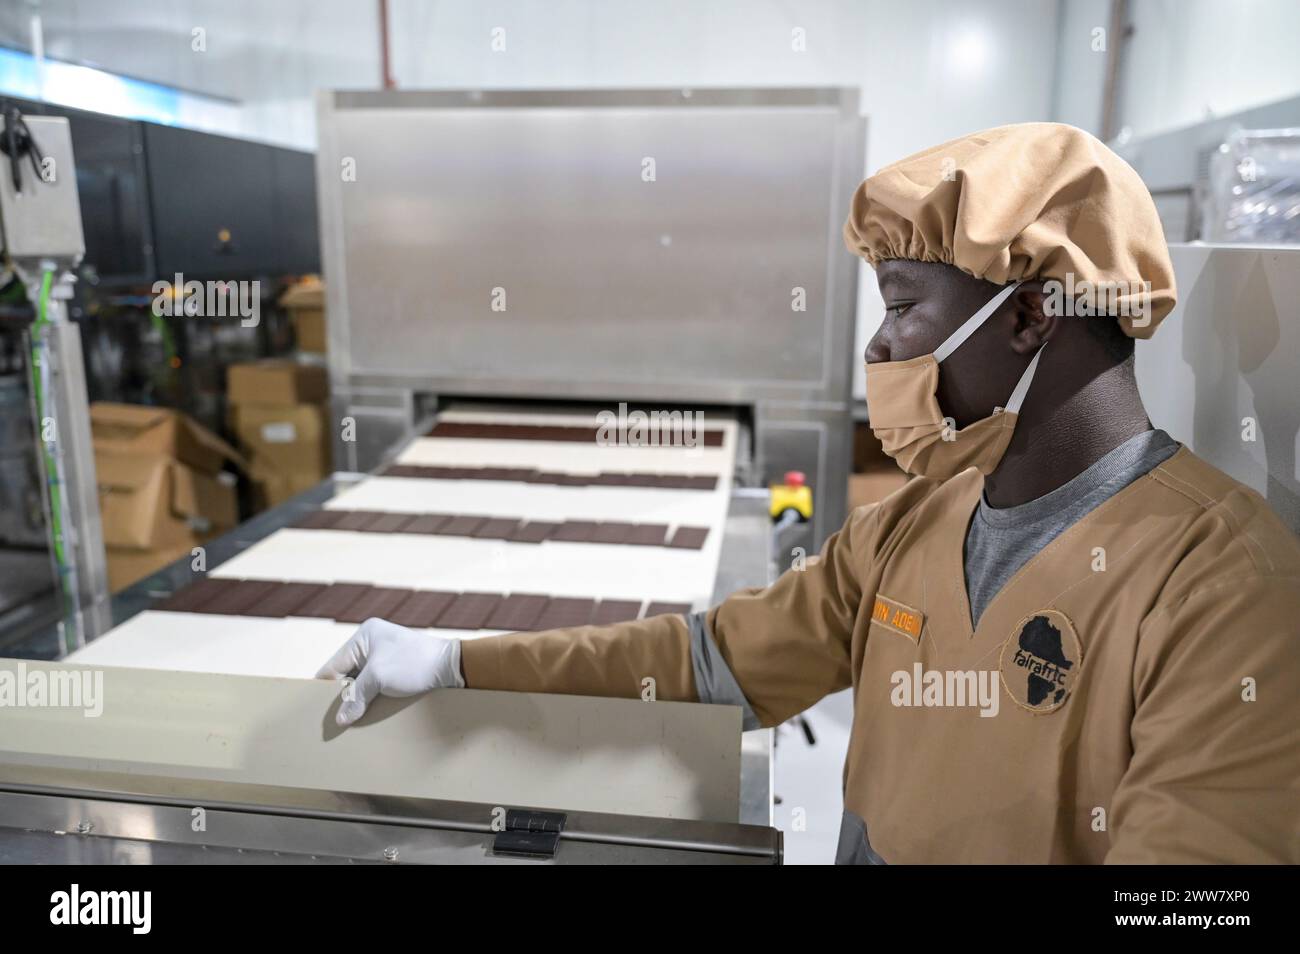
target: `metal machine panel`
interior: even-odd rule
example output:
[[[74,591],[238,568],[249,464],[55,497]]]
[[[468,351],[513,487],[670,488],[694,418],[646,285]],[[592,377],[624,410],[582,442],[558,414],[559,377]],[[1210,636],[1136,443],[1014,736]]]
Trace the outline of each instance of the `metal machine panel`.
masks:
[[[395,147],[388,113],[344,112],[338,126],[364,175],[342,191],[350,265],[348,312],[364,320],[368,333],[350,338],[353,372],[448,376],[581,377],[611,385],[671,383],[702,394],[724,381],[819,389],[829,372],[826,348],[827,208],[837,110],[773,111],[622,109],[591,111],[498,108],[409,110]],[[791,312],[794,288],[807,289],[808,313]],[[654,161],[656,181],[642,181],[642,163]]]
[[[526,856],[499,850],[501,806],[421,798],[393,798],[233,783],[188,783],[183,779],[87,772],[48,772],[40,785],[0,778],[0,864],[38,863],[269,864],[781,864],[782,833],[766,825],[709,822],[568,811],[551,854]],[[195,832],[194,807],[202,805],[208,823]]]

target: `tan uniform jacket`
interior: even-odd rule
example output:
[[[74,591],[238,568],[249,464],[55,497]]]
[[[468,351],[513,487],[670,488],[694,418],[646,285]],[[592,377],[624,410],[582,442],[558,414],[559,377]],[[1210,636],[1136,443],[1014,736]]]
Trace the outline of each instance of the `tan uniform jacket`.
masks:
[[[1009,580],[972,631],[963,570],[963,543],[984,482],[974,469],[945,482],[917,478],[879,504],[857,509],[806,568],[790,570],[769,587],[738,592],[706,614],[709,631],[763,725],[776,725],[838,689],[853,686],[855,715],[844,773],[845,807],[864,820],[872,849],[887,862],[1300,862],[1300,542],[1256,494],[1183,448],[1067,529]],[[695,700],[688,627],[682,617],[664,616],[628,624],[486,638],[464,643],[463,666],[470,687],[637,697],[643,677],[655,677],[659,699]],[[987,697],[980,703],[978,686],[996,686],[996,716]]]

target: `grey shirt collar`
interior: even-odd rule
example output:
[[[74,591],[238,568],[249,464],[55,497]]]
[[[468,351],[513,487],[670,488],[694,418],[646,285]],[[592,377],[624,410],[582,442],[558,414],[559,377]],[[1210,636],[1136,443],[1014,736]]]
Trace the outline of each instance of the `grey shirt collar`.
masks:
[[[982,493],[975,517],[991,528],[1019,527],[1052,521],[1064,513],[1073,512],[1091,502],[1100,503],[1173,454],[1179,446],[1164,430],[1153,429],[1134,436],[1112,450],[1062,486],[1042,496],[1023,504],[1005,508],[993,508]]]

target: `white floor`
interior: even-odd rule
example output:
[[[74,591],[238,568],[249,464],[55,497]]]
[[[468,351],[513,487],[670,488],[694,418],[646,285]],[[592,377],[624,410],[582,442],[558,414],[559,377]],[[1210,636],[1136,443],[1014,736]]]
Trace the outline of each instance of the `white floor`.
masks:
[[[774,809],[775,824],[785,833],[785,864],[831,864],[834,859],[842,811],[841,780],[852,717],[851,689],[825,698],[806,713],[816,740],[816,746],[809,746],[800,727],[792,721],[781,728],[777,742],[774,772],[775,794],[782,800]]]

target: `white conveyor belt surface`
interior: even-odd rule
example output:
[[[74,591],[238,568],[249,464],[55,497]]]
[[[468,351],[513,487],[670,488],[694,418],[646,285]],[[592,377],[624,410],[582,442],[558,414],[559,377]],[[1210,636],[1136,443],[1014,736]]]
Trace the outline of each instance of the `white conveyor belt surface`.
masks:
[[[552,441],[416,437],[397,457],[399,462],[440,465],[527,466],[572,473],[608,471],[710,474],[719,478],[715,490],[551,486],[509,481],[367,477],[336,495],[325,506],[353,510],[476,514],[534,520],[586,519],[708,527],[709,533],[701,550],[551,541],[535,544],[443,536],[282,528],[210,572],[212,576],[324,583],[343,582],[464,592],[475,591],[687,603],[697,610],[706,608],[713,593],[733,473],[735,424],[726,420],[705,425],[725,432],[722,447],[628,447]],[[99,638],[67,660],[101,665],[160,666],[176,669],[304,678],[315,672],[352,631],[352,626],[311,619],[268,620],[145,611]],[[550,414],[530,418],[511,413],[451,412],[439,419],[458,422],[594,425],[595,416]],[[490,631],[438,630],[442,636],[490,636]],[[285,645],[267,647],[271,632]],[[177,635],[189,627],[195,638]]]

